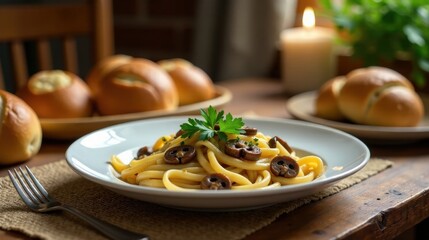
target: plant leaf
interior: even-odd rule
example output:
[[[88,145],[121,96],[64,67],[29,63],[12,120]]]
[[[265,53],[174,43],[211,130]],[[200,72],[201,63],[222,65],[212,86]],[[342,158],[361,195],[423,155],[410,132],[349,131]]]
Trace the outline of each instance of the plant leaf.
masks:
[[[206,112],[202,108],[200,111],[202,116],[206,121],[207,122],[202,122],[200,123],[208,127],[213,128],[218,121],[223,118],[224,111],[223,110],[218,113],[217,112],[215,108],[211,106],[210,105]]]
[[[418,61],[418,64],[421,69],[427,72],[429,72],[429,60],[424,59],[420,59],[422,60]]]
[[[244,124],[241,118],[235,118],[229,113],[224,117],[224,111],[217,112],[215,108],[211,106],[210,107],[206,110],[201,109],[200,112],[204,120],[199,119],[195,118],[189,118],[187,122],[180,125],[181,129],[183,132],[181,136],[182,138],[191,137],[198,132],[200,133],[199,140],[207,140],[214,137],[217,134],[222,141],[227,141],[227,133],[237,134],[243,132],[242,128]],[[218,125],[219,129],[215,126]]]
[[[242,118],[233,118],[233,116],[229,113],[228,113],[225,118],[224,120],[219,121],[219,123],[220,131],[226,133],[238,134],[241,132],[240,130],[244,125]]]
[[[418,15],[426,25],[429,25],[429,6],[421,6],[423,7],[419,7],[417,10]]]
[[[410,25],[406,25],[404,28],[404,32],[410,42],[420,46],[424,46],[425,45],[425,41],[419,29],[414,26]]]

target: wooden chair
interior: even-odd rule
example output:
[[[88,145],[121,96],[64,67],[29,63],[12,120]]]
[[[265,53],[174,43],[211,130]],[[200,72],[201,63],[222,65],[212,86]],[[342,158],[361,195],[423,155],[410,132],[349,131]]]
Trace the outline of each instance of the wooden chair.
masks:
[[[15,90],[25,84],[29,77],[27,56],[28,52],[26,46],[27,42],[34,42],[36,55],[37,66],[38,70],[46,70],[53,69],[53,61],[58,61],[58,59],[53,59],[51,39],[60,40],[62,52],[62,62],[65,70],[78,73],[78,61],[79,57],[77,43],[77,38],[88,37],[92,54],[90,62],[93,64],[103,58],[113,54],[113,33],[112,4],[111,0],[87,0],[76,3],[58,4],[59,3],[51,4],[0,5],[0,43],[6,45],[10,53],[8,65],[13,76],[12,79],[6,79],[4,75],[5,72],[3,66],[6,64],[0,62],[0,89],[5,89],[6,81],[12,81],[12,86],[11,88]]]

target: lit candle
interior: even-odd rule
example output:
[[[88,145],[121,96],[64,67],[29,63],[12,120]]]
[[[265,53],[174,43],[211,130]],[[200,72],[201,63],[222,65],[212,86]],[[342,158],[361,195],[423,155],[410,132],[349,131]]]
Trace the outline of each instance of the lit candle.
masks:
[[[287,29],[281,32],[281,49],[282,55],[281,59],[282,63],[282,76],[286,92],[294,94],[306,91],[316,90],[326,81],[335,76],[336,70],[336,63],[333,49],[334,31],[327,28],[315,27],[315,18],[313,8],[306,8],[302,19],[303,27]]]

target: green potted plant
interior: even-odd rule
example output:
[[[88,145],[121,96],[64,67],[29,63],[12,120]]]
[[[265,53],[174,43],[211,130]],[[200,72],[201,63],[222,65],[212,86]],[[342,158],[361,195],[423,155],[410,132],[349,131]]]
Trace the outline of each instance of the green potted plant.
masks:
[[[419,87],[425,87],[429,70],[429,2],[425,0],[345,0],[341,1],[329,0],[321,0],[322,8],[327,11],[328,16],[332,17],[332,21],[342,36],[347,36],[340,39],[351,47],[353,57],[361,60],[365,66],[393,62],[399,58],[410,60],[411,68],[410,79]]]

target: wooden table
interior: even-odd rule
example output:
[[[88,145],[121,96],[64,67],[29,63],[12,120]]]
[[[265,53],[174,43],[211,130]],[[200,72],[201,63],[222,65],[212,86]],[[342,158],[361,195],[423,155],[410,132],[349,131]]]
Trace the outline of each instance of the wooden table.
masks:
[[[249,236],[245,239],[337,239],[429,239],[429,230],[424,230],[429,224],[429,139],[423,141],[402,145],[369,145],[372,156],[388,159],[394,162],[394,166],[352,187],[332,196],[299,208],[288,214],[282,216],[273,223]],[[249,79],[224,82],[218,83],[232,90],[234,98],[224,109],[234,114],[253,114],[264,116],[286,118],[290,117],[285,108],[287,97],[283,92],[281,83],[277,80],[263,79]],[[40,153],[26,163],[30,166],[40,165],[59,160],[64,158],[65,150],[71,142],[61,142],[49,140],[44,140]],[[0,231],[0,239],[28,239],[18,233]],[[0,170],[0,176],[5,176],[7,167],[2,166]]]

